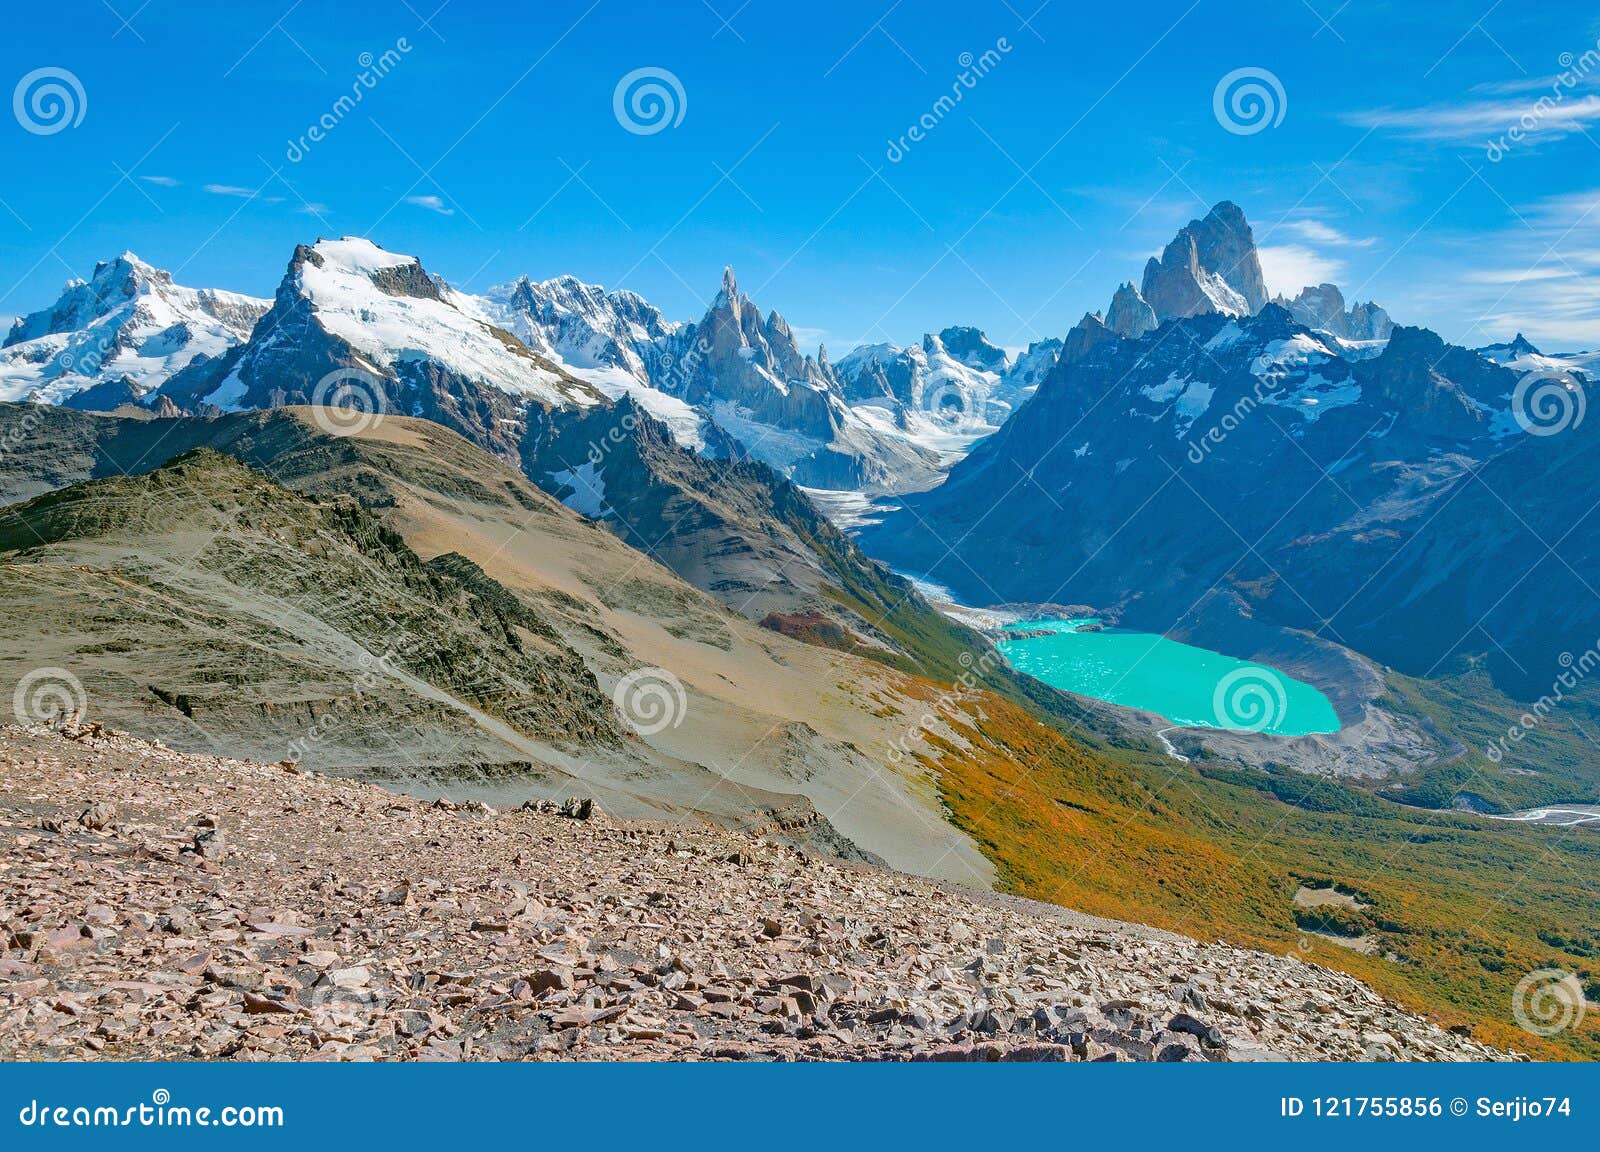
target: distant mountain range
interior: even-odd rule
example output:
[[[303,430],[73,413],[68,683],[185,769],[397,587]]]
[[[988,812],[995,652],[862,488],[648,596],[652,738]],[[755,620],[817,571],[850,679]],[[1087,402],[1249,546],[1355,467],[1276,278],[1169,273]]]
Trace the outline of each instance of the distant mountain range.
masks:
[[[16,319],[0,347],[0,400],[32,400],[105,410],[143,399],[182,369],[216,359],[246,341],[272,302],[222,291],[190,289],[174,284],[170,275],[127,253],[96,265],[91,279],[68,282],[54,307]]]
[[[838,360],[803,352],[789,322],[741,292],[731,268],[699,321],[673,322],[635,292],[604,290],[571,277],[517,280],[481,296],[464,294],[426,271],[420,261],[351,237],[297,246],[272,301],[184,287],[127,253],[67,287],[55,307],[17,320],[0,351],[0,400],[28,399],[88,410],[201,415],[312,402],[432,419],[517,467],[566,504],[673,562],[675,569],[743,611],[821,608],[813,535],[775,526],[790,501],[784,480],[818,491],[821,505],[861,523],[869,552],[983,603],[1072,599],[1251,656],[1260,642],[1234,635],[1243,620],[1301,630],[1422,673],[1483,647],[1470,639],[1508,615],[1497,576],[1451,576],[1456,556],[1505,557],[1493,572],[1518,572],[1527,539],[1559,535],[1567,508],[1501,514],[1461,495],[1504,469],[1508,482],[1536,484],[1572,439],[1527,435],[1526,398],[1581,403],[1597,357],[1544,355],[1522,338],[1478,351],[1454,348],[1327,283],[1270,298],[1249,222],[1229,201],[1186,226],[1097,312],[1013,357],[972,327],[950,327],[909,346],[865,345]],[[1493,638],[1501,674],[1539,664],[1553,622],[1526,605]],[[899,494],[903,511],[868,517],[831,491],[870,499]],[[1420,571],[1413,537],[1444,551]],[[875,625],[858,612],[849,626],[870,637]]]
[[[1426,329],[1396,327],[1375,304],[1347,305],[1332,284],[1307,289],[1294,300],[1268,301],[1249,224],[1226,202],[1188,226],[1146,270],[1142,289],[1121,286],[1106,317],[1088,315],[1069,336],[1066,353],[1021,412],[954,466],[942,487],[903,498],[904,509],[861,533],[868,551],[983,603],[1062,601],[1095,605],[1134,625],[1252,657],[1269,645],[1264,628],[1292,629],[1314,644],[1338,643],[1417,676],[1441,674],[1484,657],[1500,682],[1518,692],[1547,688],[1561,652],[1600,633],[1600,602],[1582,587],[1593,556],[1592,535],[1580,529],[1591,508],[1594,425],[1582,423],[1582,406],[1600,356],[1546,357],[1525,340],[1475,351],[1449,345]],[[1514,595],[1534,573],[1539,594]]]
[[[313,399],[318,384],[335,371],[371,373],[383,410],[441,419],[504,455],[511,455],[530,408],[573,411],[625,397],[667,425],[677,443],[714,456],[747,456],[771,465],[798,483],[817,488],[891,493],[931,487],[974,440],[993,431],[1028,394],[1059,351],[1059,341],[1042,341],[1014,360],[973,328],[951,328],[907,350],[886,344],[859,349],[835,369],[824,350],[805,355],[787,321],[740,292],[731,269],[699,322],[677,324],[632,291],[606,291],[568,276],[541,282],[523,278],[479,296],[463,294],[427,272],[415,257],[389,253],[365,240],[346,238],[297,247],[273,301],[182,287],[130,254],[97,266],[91,280],[69,283],[55,307],[17,320],[0,351],[0,400],[34,400],[99,411],[130,403],[162,414],[231,411]]]
[[[1327,284],[1273,298],[1244,212],[1226,202],[1187,226],[1098,312],[1016,356],[962,325],[910,342],[807,355],[783,316],[756,306],[729,271],[698,321],[670,321],[641,297],[564,277],[463,294],[408,257],[350,237],[297,246],[270,301],[189,288],[126,254],[12,327],[0,355],[0,681],[18,688],[46,673],[104,722],[187,751],[276,760],[491,804],[584,795],[614,814],[715,820],[822,851],[1345,965],[1458,1023],[1500,1027],[1520,974],[1594,952],[1571,928],[1594,917],[1570,882],[1594,851],[1531,825],[1476,817],[1592,795],[1597,691],[1582,685],[1502,759],[1487,754],[1564,668],[1587,672],[1600,623],[1593,531],[1600,433],[1583,411],[1600,355],[1546,355],[1520,336],[1477,351],[1453,346]],[[904,572],[929,577],[971,603],[1031,614],[1084,613],[1267,664],[1327,693],[1341,731],[1296,738],[1190,727],[1057,691],[1012,670],[995,644],[998,613],[940,611]],[[1339,921],[1298,891],[1361,892]]]

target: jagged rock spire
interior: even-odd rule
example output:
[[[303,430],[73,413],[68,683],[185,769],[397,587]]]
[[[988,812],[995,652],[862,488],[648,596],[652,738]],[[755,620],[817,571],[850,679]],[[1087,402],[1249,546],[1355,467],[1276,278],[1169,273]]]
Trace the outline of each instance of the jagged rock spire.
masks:
[[[1230,201],[1221,201],[1203,219],[1191,220],[1157,258],[1147,262],[1140,294],[1162,321],[1213,312],[1254,315],[1269,301],[1251,228],[1241,209]]]
[[[1114,294],[1105,319],[1106,326],[1118,335],[1127,338],[1137,338],[1158,327],[1157,315],[1131,281],[1125,281]]]

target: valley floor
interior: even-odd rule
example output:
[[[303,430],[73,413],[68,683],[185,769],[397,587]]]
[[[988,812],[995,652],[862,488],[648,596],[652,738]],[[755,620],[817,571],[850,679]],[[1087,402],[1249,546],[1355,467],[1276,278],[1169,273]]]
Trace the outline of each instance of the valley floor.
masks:
[[[0,727],[0,1056],[11,1059],[1114,1059],[1493,1059],[1506,1055],[1400,1009],[1351,977],[1318,966],[804,853],[773,841],[688,823],[630,822],[549,805],[504,812],[425,801],[299,770],[186,755],[93,725],[63,733]]]

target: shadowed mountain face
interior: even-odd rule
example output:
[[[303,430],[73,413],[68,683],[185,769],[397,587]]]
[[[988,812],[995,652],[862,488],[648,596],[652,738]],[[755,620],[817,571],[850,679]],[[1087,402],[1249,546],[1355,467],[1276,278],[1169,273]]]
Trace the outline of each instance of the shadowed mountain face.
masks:
[[[933,609],[911,585],[862,553],[856,543],[830,523],[796,487],[763,463],[708,458],[677,446],[663,427],[624,400],[614,407],[593,409],[579,418],[556,418],[545,434],[529,438],[523,469],[556,497],[606,525],[625,542],[656,559],[748,619],[819,616],[841,624],[850,649],[935,678],[957,679],[967,670],[958,657],[987,648],[987,641]],[[1007,691],[1019,691],[1015,679],[998,671],[990,679]]]
[[[1188,632],[1237,649],[1239,621],[1250,619],[1313,632],[1420,676],[1486,651],[1502,682],[1521,689],[1549,683],[1560,637],[1600,635],[1596,597],[1515,596],[1537,566],[1560,584],[1582,578],[1590,534],[1571,532],[1589,514],[1590,430],[1578,426],[1558,436],[1525,436],[1512,410],[1519,374],[1419,329],[1397,328],[1380,355],[1364,359],[1330,334],[1310,330],[1273,304],[1252,318],[1209,314],[1170,322],[1136,340],[1110,340],[1056,369],[1021,415],[976,449],[938,490],[904,499],[908,507],[862,535],[868,550],[965,592],[975,600],[1092,603],[1150,630]]]

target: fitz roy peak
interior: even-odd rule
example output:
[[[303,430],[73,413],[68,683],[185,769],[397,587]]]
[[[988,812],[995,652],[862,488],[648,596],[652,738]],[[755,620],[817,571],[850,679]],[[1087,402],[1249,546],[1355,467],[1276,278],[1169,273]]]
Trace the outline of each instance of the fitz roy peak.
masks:
[[[1252,316],[1264,307],[1268,298],[1252,230],[1239,206],[1223,200],[1202,219],[1190,221],[1165,248],[1159,260],[1152,257],[1145,267],[1141,295],[1161,321],[1215,312]]]
[[[1191,220],[1157,256],[1148,259],[1140,288],[1128,280],[1118,287],[1105,314],[1091,313],[1081,321],[1068,347],[1074,359],[1102,340],[1102,331],[1127,339],[1138,339],[1168,321],[1210,313],[1238,316],[1256,316],[1269,301],[1252,228],[1239,206],[1225,200],[1213,207],[1204,219]],[[1375,303],[1356,303],[1347,308],[1342,292],[1333,284],[1305,286],[1293,300],[1280,295],[1272,301],[1286,308],[1298,322],[1351,342],[1386,341],[1394,326],[1386,311]]]
[[[1151,257],[1145,266],[1141,288],[1127,280],[1116,289],[1106,313],[1089,313],[1068,337],[1066,355],[1074,361],[1111,336],[1136,340],[1165,322],[1210,313],[1244,316],[1257,314],[1269,299],[1251,227],[1240,207],[1226,200],[1213,207],[1204,219],[1191,220],[1164,249],[1159,258]]]

